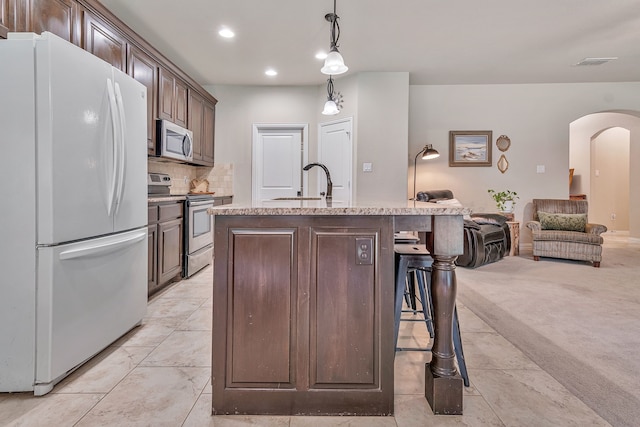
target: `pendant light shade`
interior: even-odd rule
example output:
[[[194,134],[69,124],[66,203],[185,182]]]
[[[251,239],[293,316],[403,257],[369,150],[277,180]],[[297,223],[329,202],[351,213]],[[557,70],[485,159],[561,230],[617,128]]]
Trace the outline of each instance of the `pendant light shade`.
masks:
[[[324,104],[324,108],[322,112],[323,115],[334,115],[339,113],[339,110],[336,104],[333,100],[329,100]]]
[[[421,153],[423,155],[420,157],[424,160],[432,159],[436,158],[440,156],[439,152],[437,150],[433,149],[432,144],[427,144]]]
[[[330,38],[331,36],[330,52],[325,60],[324,65],[321,69],[321,73],[328,75],[338,75],[346,72],[348,68],[345,64],[342,56],[338,50],[338,43],[340,35],[340,29],[338,21],[339,17],[336,13],[336,0],[334,0],[334,9],[333,13],[326,14],[325,19],[331,23],[331,31]]]
[[[322,112],[323,115],[334,115],[339,113],[339,109],[336,100],[336,96],[334,92],[334,89],[332,76],[330,76],[328,80],[327,89],[327,100],[324,105],[324,108]]]
[[[338,75],[344,73],[348,70],[348,67],[344,64],[344,60],[342,56],[335,47],[327,56],[325,60],[324,65],[321,69],[321,73],[329,75]]]

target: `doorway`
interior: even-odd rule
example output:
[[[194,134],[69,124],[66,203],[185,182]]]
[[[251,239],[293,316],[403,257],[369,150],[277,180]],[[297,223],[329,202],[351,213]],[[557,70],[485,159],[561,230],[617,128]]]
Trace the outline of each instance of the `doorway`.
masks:
[[[572,194],[585,194],[589,204],[589,221],[604,224],[611,230],[621,231],[627,229],[631,238],[640,238],[640,186],[630,186],[629,183],[640,182],[640,111],[617,110],[590,114],[570,122],[569,167],[575,169],[573,184],[570,190]],[[615,188],[615,206],[611,206],[612,184],[601,186],[599,181],[603,182],[611,175],[615,182],[624,182],[621,188]],[[610,156],[610,151],[618,152],[607,163],[602,163],[604,156]],[[611,138],[622,139],[621,143],[610,144]],[[628,226],[622,225],[623,216],[628,218]],[[614,144],[621,147],[614,148]]]
[[[318,161],[326,166],[330,171],[333,184],[333,203],[341,203],[350,204],[352,200],[353,186],[352,172],[353,158],[352,127],[352,117],[319,124],[318,149]],[[318,193],[322,192],[326,186],[326,178],[323,173],[318,180]]]
[[[306,196],[307,180],[306,175],[302,175],[302,165],[308,162],[308,124],[253,124],[252,159],[252,200],[254,204],[282,197]]]

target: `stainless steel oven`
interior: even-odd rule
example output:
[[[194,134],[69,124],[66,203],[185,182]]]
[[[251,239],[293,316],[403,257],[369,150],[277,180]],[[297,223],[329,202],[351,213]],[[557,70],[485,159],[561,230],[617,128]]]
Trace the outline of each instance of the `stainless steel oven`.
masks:
[[[187,195],[184,218],[185,224],[184,255],[183,272],[183,277],[189,277],[208,265],[212,262],[213,248],[213,217],[206,212],[209,208],[214,206],[214,199],[212,195]]]

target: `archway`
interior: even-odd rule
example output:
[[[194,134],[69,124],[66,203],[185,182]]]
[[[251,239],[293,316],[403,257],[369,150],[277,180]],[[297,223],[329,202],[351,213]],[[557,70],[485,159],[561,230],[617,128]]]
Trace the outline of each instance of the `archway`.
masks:
[[[570,150],[569,157],[570,167],[575,170],[571,192],[585,194],[590,201],[597,193],[593,193],[596,170],[594,166],[594,142],[603,135],[610,135],[612,129],[621,128],[628,131],[628,160],[623,158],[622,162],[628,161],[628,176],[624,178],[631,183],[640,183],[640,111],[609,111],[586,115],[573,121],[570,125]],[[625,214],[628,218],[629,237],[640,238],[640,185],[629,185],[627,193],[620,196],[626,199],[628,210]],[[606,212],[607,206],[599,210],[593,205],[599,201],[593,198],[594,203],[590,203],[590,213],[599,216],[603,223],[611,229],[616,229],[615,222],[611,222],[611,214],[617,212]]]

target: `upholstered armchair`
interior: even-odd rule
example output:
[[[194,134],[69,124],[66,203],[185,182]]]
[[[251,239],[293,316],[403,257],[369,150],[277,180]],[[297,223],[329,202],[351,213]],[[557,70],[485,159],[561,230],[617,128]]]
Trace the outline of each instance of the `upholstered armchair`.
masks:
[[[604,225],[588,223],[587,215],[588,211],[588,202],[584,200],[533,199],[533,220],[525,224],[532,231],[533,243],[533,257],[536,262],[542,257],[548,257],[578,260],[593,262],[593,267],[600,267],[603,239],[600,235],[608,229]]]

